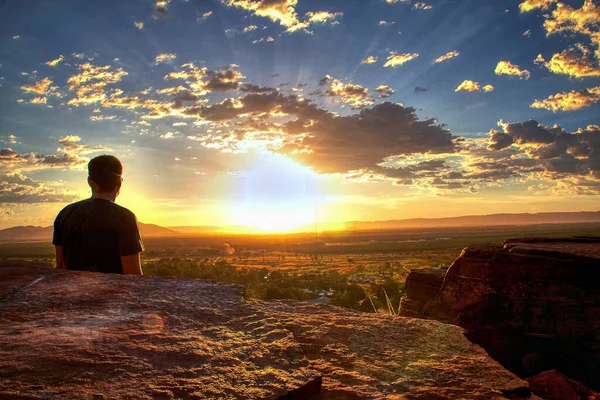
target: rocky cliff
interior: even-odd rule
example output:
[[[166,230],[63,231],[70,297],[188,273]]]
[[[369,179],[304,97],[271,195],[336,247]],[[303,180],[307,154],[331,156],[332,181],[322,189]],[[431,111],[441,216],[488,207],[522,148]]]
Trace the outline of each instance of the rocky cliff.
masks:
[[[596,389],[600,386],[600,254],[600,238],[573,238],[569,239],[529,239],[509,240],[502,246],[476,246],[465,249],[447,271],[413,271],[407,281],[407,297],[402,301],[401,314],[436,319],[464,327],[468,338],[484,347],[491,356],[522,377],[530,376],[546,370],[556,369],[570,377],[582,381]],[[439,282],[437,290],[433,287]]]
[[[466,339],[461,328],[431,320],[372,316],[327,306],[284,301],[269,303],[243,299],[240,287],[193,279],[124,276],[53,270],[45,267],[11,263],[0,266],[0,399],[86,399],[119,398],[129,399],[220,398],[260,399],[366,399],[375,398],[410,399],[474,399],[531,398],[528,384],[492,360],[482,348]]]

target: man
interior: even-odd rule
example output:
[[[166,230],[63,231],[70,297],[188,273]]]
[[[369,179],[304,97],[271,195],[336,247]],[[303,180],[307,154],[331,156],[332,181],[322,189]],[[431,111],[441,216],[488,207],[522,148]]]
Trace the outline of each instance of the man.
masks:
[[[114,203],[119,193],[123,180],[122,176],[123,168],[120,161],[116,157],[108,155],[101,155],[91,160],[88,165],[88,183],[92,190],[91,198],[68,205],[58,215],[54,223],[53,243],[55,247],[57,268],[73,270],[125,274],[142,275],[140,259],[140,252],[144,250],[135,215],[129,210]]]

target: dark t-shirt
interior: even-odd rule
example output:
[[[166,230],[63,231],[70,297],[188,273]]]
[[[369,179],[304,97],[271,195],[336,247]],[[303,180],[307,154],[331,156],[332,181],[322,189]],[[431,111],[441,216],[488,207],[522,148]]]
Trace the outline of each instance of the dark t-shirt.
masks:
[[[144,250],[142,240],[139,233],[136,217],[131,211],[108,200],[97,198],[90,198],[66,206],[58,215],[54,223],[53,245],[63,246],[63,253],[67,269],[111,273],[123,274],[120,257],[137,253]]]

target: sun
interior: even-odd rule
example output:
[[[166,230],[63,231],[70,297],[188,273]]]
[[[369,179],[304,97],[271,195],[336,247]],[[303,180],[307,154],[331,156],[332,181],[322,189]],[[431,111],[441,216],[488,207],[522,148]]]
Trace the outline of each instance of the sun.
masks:
[[[300,165],[284,156],[269,153],[261,158],[257,164],[247,171],[242,171],[238,177],[239,182],[237,186],[230,214],[232,224],[246,226],[262,232],[290,232],[307,228],[316,222],[316,212],[320,196],[319,175],[307,167]]]

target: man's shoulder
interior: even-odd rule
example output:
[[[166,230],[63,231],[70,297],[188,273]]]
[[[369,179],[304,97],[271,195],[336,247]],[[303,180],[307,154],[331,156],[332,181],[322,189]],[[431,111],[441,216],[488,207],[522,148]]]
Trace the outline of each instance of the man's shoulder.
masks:
[[[59,212],[59,216],[62,214],[69,214],[71,211],[91,209],[96,209],[108,212],[120,218],[129,218],[134,219],[136,218],[134,213],[128,209],[113,202],[108,200],[89,198],[87,199],[81,200],[66,206]]]
[[[136,218],[135,214],[131,211],[125,207],[119,205],[113,202],[109,202],[111,203],[107,206],[110,207],[117,214],[123,217]]]

